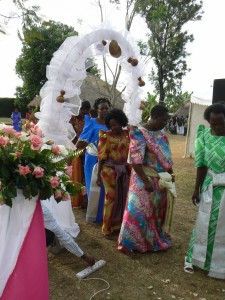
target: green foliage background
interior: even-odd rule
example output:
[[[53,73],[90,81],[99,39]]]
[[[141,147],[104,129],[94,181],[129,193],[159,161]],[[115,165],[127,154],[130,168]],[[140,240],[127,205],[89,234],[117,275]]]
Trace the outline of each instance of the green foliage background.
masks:
[[[20,107],[26,107],[29,102],[37,95],[38,95],[40,90],[46,81],[46,67],[50,62],[54,52],[57,50],[67,37],[79,34],[73,29],[75,28],[53,21],[44,22],[40,25],[33,25],[32,28],[23,28],[23,36],[19,35],[22,42],[22,52],[16,62],[16,72],[23,82],[22,86],[16,88],[16,104]]]

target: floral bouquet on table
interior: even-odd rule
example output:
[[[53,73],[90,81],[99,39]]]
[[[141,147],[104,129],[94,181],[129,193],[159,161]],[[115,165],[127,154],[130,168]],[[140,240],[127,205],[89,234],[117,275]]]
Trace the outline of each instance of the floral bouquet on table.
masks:
[[[24,197],[28,200],[38,195],[41,200],[47,199],[54,195],[57,202],[70,199],[70,195],[74,196],[83,189],[82,185],[71,181],[72,166],[67,166],[74,156],[80,154],[68,149],[61,145],[57,146],[51,140],[44,142],[44,137],[42,131],[35,125],[31,123],[27,132],[18,132],[14,130],[12,126],[8,126],[4,124],[0,124],[0,202],[12,207],[13,203],[13,198],[17,197],[17,189],[22,190]]]

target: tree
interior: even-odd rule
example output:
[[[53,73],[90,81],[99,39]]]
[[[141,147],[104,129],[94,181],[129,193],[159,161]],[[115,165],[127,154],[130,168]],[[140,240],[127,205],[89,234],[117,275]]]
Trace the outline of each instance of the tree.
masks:
[[[90,67],[87,67],[86,71],[89,73],[90,73],[96,77],[100,78],[101,76],[101,71],[98,67],[98,66],[95,62],[93,58],[88,58],[86,61],[87,65],[90,65]]]
[[[138,6],[139,13],[144,17],[150,32],[149,39],[147,45],[141,42],[139,43],[141,47],[142,53],[152,58],[156,68],[153,68],[149,77],[155,88],[155,92],[159,94],[159,103],[164,103],[165,99],[169,100],[181,95],[182,83],[182,79],[185,75],[190,70],[187,65],[186,58],[189,54],[186,49],[187,42],[191,42],[195,39],[192,34],[188,34],[188,30],[184,30],[184,26],[187,22],[192,21],[200,20],[202,15],[202,1],[190,0],[140,0]]]
[[[47,22],[42,22],[40,26],[36,25],[31,26],[29,29],[23,28],[23,36],[19,34],[19,37],[22,42],[22,52],[16,62],[16,72],[23,82],[22,87],[16,87],[16,104],[20,107],[24,107],[37,95],[44,84],[47,80],[46,75],[46,67],[50,62],[55,51],[57,51],[66,38],[70,36],[78,35],[74,28],[58,22],[51,21]],[[87,71],[96,76],[96,77],[100,77],[100,71],[94,60],[91,57],[87,62],[88,67]]]
[[[147,122],[150,116],[150,114],[152,107],[158,104],[157,100],[155,99],[157,99],[157,95],[153,95],[148,92],[147,95],[146,101],[144,103],[144,108],[142,114],[142,120],[145,124]]]
[[[21,18],[22,28],[30,28],[34,22],[38,24],[41,20],[37,13],[39,11],[40,7],[36,5],[34,6],[29,7],[25,6],[25,4],[26,0],[12,0],[13,3],[18,12],[12,12],[4,14],[0,14],[0,19],[5,21],[4,22],[5,26],[1,24],[0,25],[0,33],[5,34],[6,34],[6,29],[5,27],[10,20]]]
[[[168,108],[171,113],[174,113],[188,101],[190,101],[191,93],[185,92],[183,93],[179,93],[178,95],[170,96],[167,97],[164,102],[165,106]]]
[[[17,87],[16,91],[17,105],[21,107],[26,106],[39,92],[41,88],[47,80],[46,75],[46,66],[49,64],[54,52],[55,52],[68,36],[78,35],[77,34],[73,27],[70,27],[66,25],[52,21],[47,22],[43,23],[39,26],[35,25],[28,29],[23,28],[23,38],[21,35],[19,36],[22,42],[22,52],[16,62],[16,72],[23,82],[23,87]]]

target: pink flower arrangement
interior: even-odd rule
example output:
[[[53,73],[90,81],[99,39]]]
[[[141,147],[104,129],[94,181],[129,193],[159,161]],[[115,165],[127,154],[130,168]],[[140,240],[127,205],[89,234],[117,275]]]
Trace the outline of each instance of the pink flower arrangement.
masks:
[[[30,137],[31,145],[31,149],[34,150],[40,150],[44,143],[41,137],[37,135],[33,134]]]
[[[59,179],[56,175],[54,178],[53,176],[50,180],[51,185],[54,189],[55,188],[59,186]]]
[[[53,153],[58,155],[59,153],[60,155],[61,150],[59,146],[57,145],[52,147],[52,151]]]
[[[55,199],[62,199],[63,195],[61,191],[62,190],[56,190],[55,194],[54,195]]]
[[[18,167],[20,176],[21,175],[26,175],[30,173],[31,173],[31,171],[28,165],[24,166],[23,166],[19,164]]]
[[[66,201],[70,200],[70,195],[67,193],[65,193],[62,199],[62,201]]]
[[[40,167],[35,167],[32,173],[36,178],[42,178],[44,175],[44,169]]]
[[[68,176],[72,177],[72,173],[73,169],[72,165],[68,166],[66,166],[65,171]]]
[[[8,144],[9,140],[9,138],[8,137],[0,136],[0,146],[4,147]]]
[[[67,162],[72,160],[75,155],[73,151],[71,151],[60,145],[56,146],[52,140],[44,142],[44,137],[42,132],[37,125],[30,127],[26,126],[27,132],[16,132],[12,126],[8,126],[4,124],[0,124],[0,180],[1,184],[0,189],[0,197],[6,205],[12,206],[13,200],[17,195],[17,190],[21,189],[25,198],[29,199],[38,195],[41,200],[47,199],[54,195],[57,201],[68,200],[71,195],[75,195],[80,192],[82,185],[71,181],[72,167],[68,166]]]
[[[2,130],[3,132],[9,135],[15,135],[16,131],[13,127],[14,126],[9,126],[5,125]]]

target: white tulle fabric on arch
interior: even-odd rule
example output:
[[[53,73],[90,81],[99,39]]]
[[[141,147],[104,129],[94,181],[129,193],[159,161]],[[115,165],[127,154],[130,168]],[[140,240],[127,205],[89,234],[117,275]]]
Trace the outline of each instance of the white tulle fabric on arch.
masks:
[[[117,41],[122,51],[121,55],[117,60],[126,76],[125,83],[126,87],[125,91],[122,95],[123,100],[125,101],[124,110],[131,125],[137,125],[141,119],[141,111],[139,108],[142,98],[142,91],[138,84],[138,77],[143,78],[145,75],[144,70],[145,68],[141,60],[137,46],[130,34],[127,30],[117,31],[109,24],[103,23],[100,28],[94,29],[89,33],[78,36],[68,37],[60,47],[54,54],[50,63],[47,67],[47,73],[46,75],[48,80],[40,91],[40,95],[42,99],[40,110],[36,115],[39,120],[39,126],[43,131],[47,139],[53,139],[56,144],[62,144],[68,147],[73,147],[71,141],[75,137],[75,133],[69,121],[72,114],[78,113],[81,102],[80,98],[81,88],[82,83],[86,76],[86,63],[88,59],[99,55],[110,55],[108,47],[109,43],[113,39]],[[55,100],[60,94],[60,90],[65,90],[65,103],[59,103]],[[137,58],[139,62],[137,66],[133,66],[126,60],[130,57]],[[103,47],[102,40],[107,40],[107,45]]]

